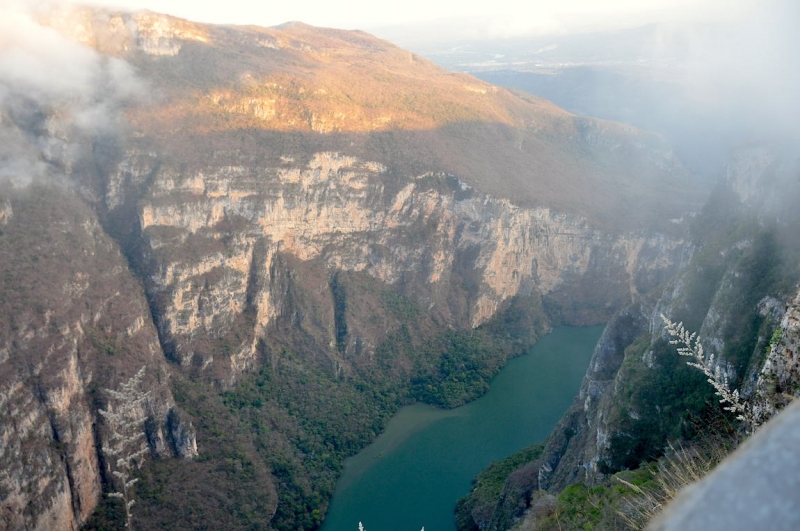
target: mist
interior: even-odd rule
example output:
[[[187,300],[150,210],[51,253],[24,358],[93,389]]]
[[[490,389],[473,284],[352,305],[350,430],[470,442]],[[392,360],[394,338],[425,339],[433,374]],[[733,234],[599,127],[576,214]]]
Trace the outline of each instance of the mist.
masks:
[[[146,93],[144,83],[138,79],[130,65],[122,59],[102,56],[91,48],[67,39],[54,30],[37,23],[38,9],[51,9],[58,7],[52,2],[26,6],[13,2],[0,5],[0,179],[16,186],[26,185],[35,179],[54,178],[68,174],[77,161],[88,154],[92,140],[102,136],[113,136],[124,132],[123,110],[126,105],[142,99]]]
[[[707,35],[697,31],[686,36],[687,56],[685,77],[680,80],[688,94],[702,103],[726,110],[731,114],[740,113],[745,125],[753,128],[755,135],[760,136],[776,133],[781,135],[793,133],[796,129],[795,123],[800,109],[800,35],[797,31],[797,25],[800,21],[800,4],[789,0],[771,0],[751,10],[746,18],[729,27],[723,27]]]
[[[699,18],[687,12],[644,25],[592,31],[581,29],[498,36],[487,30],[440,35],[437,41],[416,40],[414,29],[409,27],[404,45],[448,69],[468,72],[492,83],[521,89],[552,101],[573,113],[615,120],[660,133],[673,145],[678,155],[691,170],[710,181],[720,175],[725,162],[735,147],[750,142],[796,143],[799,136],[795,122],[800,113],[800,33],[800,4],[789,0],[769,0],[765,2],[735,3]]]

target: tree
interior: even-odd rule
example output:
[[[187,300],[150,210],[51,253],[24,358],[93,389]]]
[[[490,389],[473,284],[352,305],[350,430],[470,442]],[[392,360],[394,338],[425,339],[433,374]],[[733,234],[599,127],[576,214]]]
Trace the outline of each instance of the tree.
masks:
[[[108,409],[99,411],[105,420],[111,431],[109,443],[103,451],[113,463],[112,475],[120,481],[119,490],[112,492],[109,496],[121,499],[124,505],[126,517],[125,528],[132,529],[132,519],[131,508],[135,503],[132,492],[132,487],[139,479],[131,477],[134,469],[140,467],[148,450],[145,440],[144,424],[145,418],[143,405],[150,396],[150,392],[141,390],[141,385],[145,372],[144,365],[132,378],[120,385],[118,390],[105,389],[111,398]]]

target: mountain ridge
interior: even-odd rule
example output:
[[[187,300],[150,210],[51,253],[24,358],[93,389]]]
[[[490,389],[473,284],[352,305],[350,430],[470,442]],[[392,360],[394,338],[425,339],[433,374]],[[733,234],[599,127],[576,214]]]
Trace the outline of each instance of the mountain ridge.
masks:
[[[126,113],[134,134],[156,138],[167,147],[178,137],[256,135],[292,134],[301,151],[337,151],[367,160],[382,152],[379,162],[392,166],[411,160],[427,161],[421,166],[406,168],[403,173],[432,170],[451,173],[470,184],[523,206],[549,206],[588,217],[593,222],[613,228],[629,228],[667,218],[677,218],[699,206],[699,198],[692,196],[691,178],[660,137],[618,123],[574,116],[545,100],[495,87],[466,74],[447,72],[429,61],[365,33],[294,24],[284,29],[203,25],[161,15],[77,10],[79,19],[51,17],[48,23],[103,52],[125,57],[150,85],[151,101]]]

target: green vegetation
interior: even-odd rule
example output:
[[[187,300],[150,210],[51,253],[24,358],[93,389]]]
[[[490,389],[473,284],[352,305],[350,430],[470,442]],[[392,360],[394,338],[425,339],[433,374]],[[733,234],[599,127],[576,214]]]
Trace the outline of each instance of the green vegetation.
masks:
[[[510,457],[492,464],[477,477],[472,490],[468,496],[460,500],[456,509],[456,522],[458,531],[478,531],[482,529],[512,529],[517,522],[528,519],[537,521],[535,529],[547,530],[572,529],[619,529],[625,527],[621,514],[628,510],[631,498],[637,495],[635,488],[654,489],[658,485],[655,479],[658,469],[654,464],[634,471],[623,471],[591,487],[580,483],[569,486],[556,496],[538,489],[538,475],[539,461],[544,445],[538,443]]]
[[[557,498],[554,514],[545,520],[542,529],[596,529],[620,496],[626,492],[622,487],[606,485],[601,485],[590,488],[583,484],[575,484],[565,489]]]
[[[201,529],[209,522],[226,521],[226,529],[268,529],[295,531],[318,529],[325,514],[344,461],[373,440],[400,406],[416,400],[451,408],[482,395],[509,355],[520,353],[525,340],[510,336],[520,330],[530,342],[548,329],[538,299],[517,300],[496,321],[476,330],[449,330],[435,325],[409,298],[371,283],[358,283],[348,274],[339,274],[331,280],[332,296],[341,301],[342,326],[353,312],[375,311],[374,301],[381,305],[380,312],[402,322],[374,351],[373,360],[347,376],[337,375],[291,350],[262,344],[263,366],[257,373],[246,376],[233,389],[221,393],[199,382],[176,381],[173,391],[176,401],[195,420],[200,458],[188,463],[169,459],[153,460],[143,469],[138,487],[136,520],[147,529],[171,525]]]
[[[219,393],[200,383],[177,382],[173,389],[176,400],[195,420],[200,457],[190,463],[169,459],[154,460],[144,468],[137,489],[139,504],[135,518],[141,527],[150,529],[161,528],[170,523],[181,528],[206,529],[212,522],[225,522],[225,529],[269,529],[296,531],[318,529],[325,513],[344,459],[356,452],[374,438],[397,407],[397,399],[370,386],[336,379],[319,370],[303,365],[291,353],[283,351],[274,367],[265,367],[230,391]]]
[[[122,501],[116,498],[109,497],[108,493],[104,493],[93,513],[81,529],[84,531],[117,531],[125,528],[126,520],[126,516]]]
[[[238,530],[268,529],[270,515],[275,511],[276,501],[274,480],[253,444],[253,439],[246,427],[230,411],[223,403],[221,395],[205,385],[178,380],[172,387],[176,401],[192,416],[197,433],[199,457],[191,461],[167,458],[150,460],[139,472],[140,481],[136,485],[135,525],[142,529],[217,529],[219,522],[225,522],[225,529]]]
[[[649,336],[643,336],[626,349],[623,365],[618,376],[620,384],[614,418],[610,421],[615,427],[605,459],[598,464],[603,473],[612,473],[625,469],[636,469],[642,463],[655,459],[662,455],[668,441],[678,438],[690,438],[698,434],[695,425],[708,423],[720,412],[713,388],[707,382],[705,376],[694,368],[687,366],[685,361],[667,341],[660,339],[651,344]],[[659,370],[652,370],[647,363],[657,365]]]
[[[733,449],[735,443],[726,433],[713,431],[704,435],[701,441],[686,446],[670,447],[666,455],[635,470],[626,470],[607,477],[593,486],[588,486],[581,483],[570,485],[556,497],[542,491],[534,492],[531,497],[529,507],[521,519],[523,523],[520,527],[524,529],[534,528],[543,531],[591,529],[643,529],[649,520],[685,486],[703,477]]]
[[[396,317],[404,321],[409,321],[419,316],[420,312],[419,307],[410,299],[392,290],[387,290],[383,292],[383,303],[388,312],[392,314]]]
[[[421,354],[421,359],[438,359],[438,363],[424,368],[425,372],[411,381],[411,393],[414,398],[420,401],[449,408],[456,407],[476,398],[488,391],[490,381],[499,371],[505,362],[506,358],[502,350],[496,346],[490,337],[480,331],[468,331],[464,332],[448,332],[432,345],[434,351],[427,350]]]
[[[663,498],[667,489],[674,495],[679,483],[685,484],[687,477],[694,477],[700,468],[706,470],[719,461],[721,453],[710,450],[703,452],[704,446],[675,450],[667,456],[634,470],[621,471],[590,487],[580,482],[569,486],[556,495],[537,489],[536,475],[542,446],[535,445],[511,457],[493,464],[479,475],[471,493],[460,501],[455,512],[458,531],[478,531],[482,529],[515,529],[518,522],[521,529],[537,529],[542,531],[610,529],[638,529],[642,524],[643,519],[654,507],[654,500]],[[519,479],[526,476],[530,478],[525,482]]]
[[[544,448],[543,444],[535,444],[505,459],[493,463],[478,475],[473,483],[473,487],[469,495],[459,500],[455,511],[457,529],[464,531],[476,529],[475,520],[483,516],[484,522],[491,520],[492,524],[498,528],[507,528],[509,523],[515,518],[520,516],[525,507],[524,503],[519,507],[515,507],[516,511],[503,511],[504,507],[495,507],[498,505],[510,475],[522,466],[538,459]],[[517,497],[523,501],[531,494],[525,492],[522,497]]]
[[[637,470],[621,472],[590,488],[582,483],[571,485],[560,493],[554,503],[548,509],[549,514],[543,514],[538,520],[539,529],[543,531],[552,531],[564,529],[577,530],[608,529],[624,529],[628,528],[624,513],[628,510],[631,498],[637,495],[636,488],[647,489],[654,488],[656,484],[655,477],[657,470],[655,466],[647,466]]]
[[[350,382],[335,379],[325,373],[302,365],[284,350],[274,369],[265,367],[255,376],[223,396],[223,402],[238,419],[243,429],[250,432],[260,457],[268,464],[277,483],[280,501],[270,526],[280,530],[314,529],[321,523],[345,458],[357,452],[377,435],[397,408],[397,404],[368,385],[353,386]],[[283,452],[280,443],[289,443]]]

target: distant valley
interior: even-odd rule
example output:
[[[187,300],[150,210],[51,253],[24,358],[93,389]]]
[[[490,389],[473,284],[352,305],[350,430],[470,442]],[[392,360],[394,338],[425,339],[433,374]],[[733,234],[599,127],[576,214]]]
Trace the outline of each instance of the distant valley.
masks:
[[[575,33],[484,38],[447,27],[425,33],[397,28],[379,29],[379,33],[413,50],[449,70],[470,73],[497,86],[515,88],[544,98],[575,114],[615,120],[664,135],[684,163],[709,184],[717,178],[732,149],[742,144],[765,138],[772,140],[792,134],[792,124],[783,118],[798,105],[790,93],[797,88],[793,73],[794,52],[786,49],[789,29],[780,24],[765,30],[766,6],[763,12],[754,14],[748,24],[730,27],[722,20],[680,25],[668,22],[611,30],[587,30]]]

